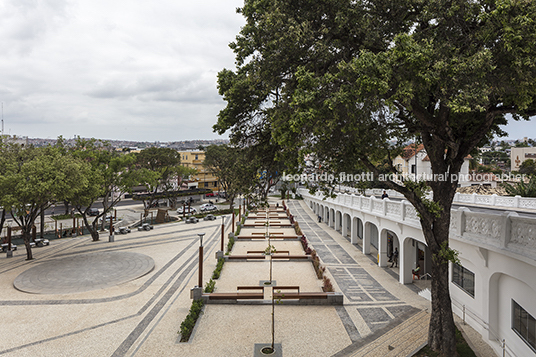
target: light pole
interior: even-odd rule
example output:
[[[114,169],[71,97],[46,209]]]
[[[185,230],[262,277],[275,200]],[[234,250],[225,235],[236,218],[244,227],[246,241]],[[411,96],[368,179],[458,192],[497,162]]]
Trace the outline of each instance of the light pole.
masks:
[[[200,288],[202,288],[203,284],[202,285],[203,269],[203,235],[204,237],[205,233],[198,233],[199,239],[200,237],[199,256],[199,267],[198,286]]]
[[[222,215],[222,219],[221,232],[221,250],[223,254],[224,248],[224,220],[225,216]]]

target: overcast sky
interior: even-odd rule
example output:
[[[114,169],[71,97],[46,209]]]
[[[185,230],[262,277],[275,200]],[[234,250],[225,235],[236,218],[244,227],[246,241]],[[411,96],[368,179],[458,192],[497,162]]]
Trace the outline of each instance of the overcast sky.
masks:
[[[224,68],[234,69],[234,56],[228,44],[234,40],[244,22],[242,16],[236,13],[236,8],[243,5],[243,0],[208,0],[196,1],[174,0],[1,0],[0,5],[0,100],[3,104],[4,130],[6,134],[45,138],[55,138],[60,135],[69,138],[74,136],[145,141],[170,141],[219,138],[211,131],[218,112],[226,105],[216,91],[216,73]],[[512,138],[536,137],[534,122],[510,124],[506,129]]]
[[[167,0],[152,1],[144,0],[2,0],[0,4],[0,100],[3,104],[4,130],[6,134],[43,138],[70,137],[75,136],[150,141],[166,141],[219,138],[211,131],[218,112],[225,104],[218,94],[216,86],[216,73],[224,68],[234,68],[234,56],[228,44],[234,40],[244,22],[243,17],[235,12],[243,4],[242,0],[205,0],[201,1]]]

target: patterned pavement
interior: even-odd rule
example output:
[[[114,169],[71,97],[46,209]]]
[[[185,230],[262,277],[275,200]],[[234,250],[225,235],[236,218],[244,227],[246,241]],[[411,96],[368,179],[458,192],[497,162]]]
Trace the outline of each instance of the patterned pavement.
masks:
[[[372,276],[368,269],[373,265],[375,269],[387,270],[378,267],[362,255],[357,246],[353,246],[337,232],[323,223],[318,223],[311,211],[302,201],[289,201],[288,206],[311,245],[317,252],[323,263],[337,284],[339,289],[345,296],[344,308],[347,313],[338,315],[352,316],[352,318],[341,319],[348,332],[358,330],[360,338],[400,320],[420,310],[413,306],[413,301],[405,301],[395,296],[390,290],[409,289],[398,283],[394,278],[390,277],[392,288],[388,289]],[[350,335],[352,341],[359,341],[355,334]]]

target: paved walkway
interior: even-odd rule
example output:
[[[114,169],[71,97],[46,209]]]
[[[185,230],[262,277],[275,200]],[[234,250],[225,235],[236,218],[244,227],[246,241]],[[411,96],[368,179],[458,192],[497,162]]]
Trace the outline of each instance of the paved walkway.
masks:
[[[204,232],[204,281],[208,281],[216,263],[214,253],[220,247],[221,223],[218,219],[195,224],[173,223],[158,225],[151,231],[135,231],[126,235],[116,235],[115,242],[109,243],[107,237],[95,243],[88,236],[52,240],[50,246],[34,249],[34,261],[25,261],[24,250],[17,251],[12,259],[0,255],[0,306],[2,311],[0,356],[253,356],[253,344],[270,341],[270,306],[207,305],[189,343],[179,343],[177,332],[191,305],[190,289],[197,284],[198,233]],[[302,201],[290,201],[289,206],[310,242],[318,252],[337,290],[345,294],[345,306],[277,306],[276,342],[281,343],[284,356],[359,356],[365,347],[393,351],[397,356],[402,347],[397,345],[409,321],[424,323],[429,302],[416,294],[410,287],[399,284],[389,269],[380,268],[346,239],[324,224],[318,224],[314,216]],[[129,272],[132,266],[124,263],[108,268],[109,276],[98,268],[90,272],[80,265],[62,277],[57,271],[59,263],[84,261],[90,265],[91,260],[117,253],[120,257],[141,257],[144,262],[136,274],[117,280],[114,271]],[[40,294],[29,294],[16,289],[13,284],[17,277],[27,274],[39,275],[39,265],[52,269],[36,284]],[[56,285],[61,288],[69,284],[65,281],[73,279],[72,287],[79,287],[87,284],[77,278],[96,279],[90,291],[45,290]],[[377,340],[391,330],[392,339]],[[225,221],[228,233],[231,220],[228,216]],[[227,272],[225,265],[221,276]],[[151,259],[155,267],[151,271]]]

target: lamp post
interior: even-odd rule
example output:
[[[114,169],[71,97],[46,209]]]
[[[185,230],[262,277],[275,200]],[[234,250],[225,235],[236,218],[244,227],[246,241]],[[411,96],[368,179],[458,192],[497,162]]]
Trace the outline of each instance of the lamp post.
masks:
[[[204,237],[205,233],[198,233],[199,239],[200,237],[199,256],[199,267],[198,286],[200,288],[202,288],[203,284],[202,285],[203,269],[203,235]]]
[[[234,204],[232,207],[232,231],[234,234],[234,227],[235,217]]]
[[[239,216],[239,223],[241,220],[241,210],[242,202],[242,198],[239,198],[239,214],[238,212]]]
[[[222,219],[221,232],[221,250],[223,253],[224,249],[224,220],[225,216],[222,215]]]

